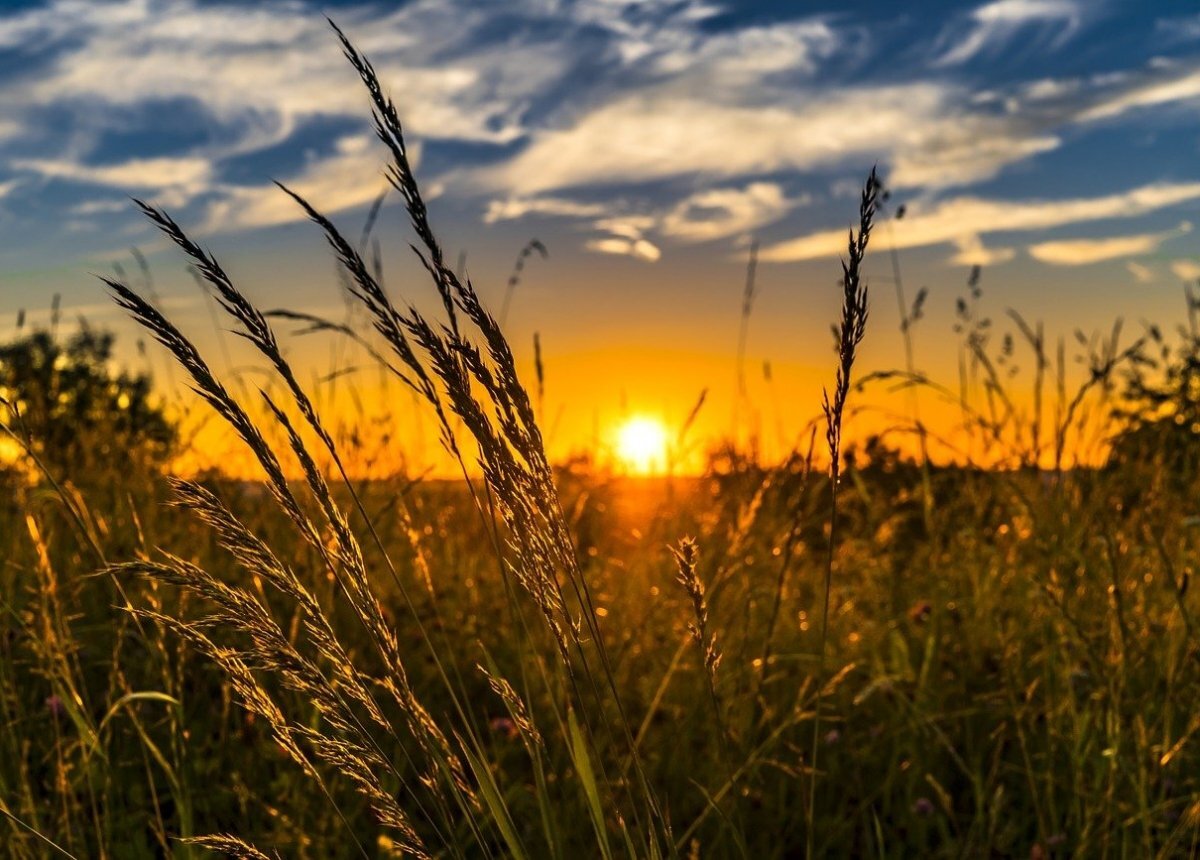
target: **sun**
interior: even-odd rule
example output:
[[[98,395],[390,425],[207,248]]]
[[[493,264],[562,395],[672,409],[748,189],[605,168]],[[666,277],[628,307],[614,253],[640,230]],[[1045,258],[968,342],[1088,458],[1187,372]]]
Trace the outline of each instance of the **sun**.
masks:
[[[667,462],[668,434],[665,425],[657,419],[645,416],[635,416],[628,418],[616,431],[616,453],[619,460],[629,472],[646,475],[665,470]]]

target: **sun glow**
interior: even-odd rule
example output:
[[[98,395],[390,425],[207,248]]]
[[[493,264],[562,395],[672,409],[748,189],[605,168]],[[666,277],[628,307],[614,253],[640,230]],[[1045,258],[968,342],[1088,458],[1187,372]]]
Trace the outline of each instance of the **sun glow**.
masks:
[[[668,433],[662,422],[654,418],[643,416],[633,416],[626,420],[617,430],[615,447],[617,458],[629,472],[644,475],[664,471],[667,465]]]

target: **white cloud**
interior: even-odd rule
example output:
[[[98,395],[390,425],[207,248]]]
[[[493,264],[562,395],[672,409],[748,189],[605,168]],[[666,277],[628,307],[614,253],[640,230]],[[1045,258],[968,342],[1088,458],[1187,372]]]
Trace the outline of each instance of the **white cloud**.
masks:
[[[643,56],[650,70],[667,75],[689,74],[709,80],[718,87],[727,88],[760,81],[764,75],[787,72],[809,75],[816,71],[819,61],[835,53],[840,45],[839,37],[825,20],[810,20],[795,22],[781,22],[768,26],[752,27],[708,34],[694,27],[671,31],[657,27],[645,39]]]
[[[1031,102],[1042,102],[1071,96],[1079,92],[1082,83],[1076,79],[1041,79],[1021,86],[1020,91],[1022,97]]]
[[[1007,164],[1057,146],[1056,137],[1030,133],[1004,118],[961,112],[963,94],[952,87],[934,82],[847,88],[828,93],[802,92],[766,105],[726,104],[660,91],[622,98],[586,113],[568,127],[535,133],[531,144],[510,162],[485,172],[482,178],[493,186],[529,194],[570,187],[647,181],[698,174],[725,177],[827,167],[855,160],[868,163],[890,154],[897,160],[892,185],[948,185],[988,178]]]
[[[1153,271],[1148,266],[1132,261],[1128,261],[1125,265],[1126,270],[1131,274],[1136,282],[1140,284],[1148,284],[1153,282],[1155,276]]]
[[[210,226],[257,226],[284,221],[284,206],[265,182],[242,186],[221,180],[224,160],[287,142],[299,128],[317,118],[338,118],[366,126],[367,102],[323,20],[305,4],[270,1],[248,6],[212,5],[193,0],[132,0],[102,4],[71,0],[52,0],[44,6],[0,16],[0,46],[36,45],[48,61],[31,69],[22,85],[0,91],[1,138],[35,127],[29,118],[50,105],[77,130],[60,149],[20,165],[44,176],[158,193],[157,202],[176,207],[206,192],[217,199],[209,209]],[[511,143],[529,132],[524,114],[532,102],[558,87],[578,57],[580,27],[600,28],[605,37],[584,50],[596,58],[614,49],[632,72],[628,84],[678,82],[681,91],[738,93],[773,74],[811,75],[820,59],[837,49],[839,39],[829,23],[815,19],[707,33],[700,24],[720,8],[655,0],[634,8],[598,0],[573,5],[517,0],[501,9],[458,0],[417,0],[389,11],[363,6],[339,10],[341,23],[393,92],[412,136],[500,144]],[[129,113],[167,102],[189,104],[204,114],[210,141],[169,157],[133,158],[120,165],[97,165],[91,155],[107,130],[129,131]],[[318,183],[319,169],[334,175],[320,186],[330,211],[371,198],[378,171],[352,178],[350,161],[339,156],[301,172],[301,183]],[[519,195],[488,207],[487,221],[500,220],[534,212],[594,217],[605,213],[598,204],[569,204],[529,197],[530,188],[515,188]],[[520,24],[508,38],[497,34],[497,18]]]
[[[555,197],[519,198],[491,201],[483,218],[488,223],[533,214],[592,219],[592,228],[608,235],[587,241],[584,247],[601,252],[626,254],[652,261],[660,256],[658,247],[645,238],[650,231],[684,242],[705,242],[737,235],[744,235],[779,218],[790,209],[808,202],[807,195],[789,199],[778,184],[767,182],[753,182],[743,187],[717,188],[693,193],[672,206],[654,211],[620,211],[623,204],[605,205]]]
[[[1200,279],[1200,263],[1194,260],[1184,259],[1174,260],[1170,265],[1170,270],[1183,281],[1194,282]]]
[[[935,204],[925,212],[915,203],[893,235],[896,248],[916,247],[949,243],[971,242],[977,237],[993,233],[1029,231],[1063,226],[1069,224],[1136,216],[1200,198],[1200,182],[1173,184],[1153,184],[1106,196],[1052,201],[1044,200],[1018,201],[990,200],[973,197],[960,197]],[[844,250],[845,230],[838,229],[813,233],[775,244],[761,251],[760,259],[778,262],[812,259],[840,254]]]
[[[693,194],[676,205],[662,220],[661,230],[664,234],[687,241],[700,242],[746,233],[777,220],[792,207],[805,201],[787,199],[778,183],[756,182],[741,188],[714,189]]]
[[[365,136],[354,135],[339,139],[334,156],[314,161],[294,176],[281,181],[292,190],[303,197],[318,210],[328,214],[367,203],[375,198],[386,186],[383,170],[383,157]],[[244,228],[268,227],[304,219],[305,213],[293,200],[272,183],[256,186],[228,187],[223,197],[210,205],[202,231],[211,233]],[[410,148],[410,159],[417,163],[420,149]]]
[[[1156,20],[1156,36],[1171,42],[1179,42],[1200,39],[1200,14],[1188,16]]]
[[[87,165],[65,160],[43,159],[19,159],[11,162],[13,167],[34,172],[51,179],[63,179],[82,183],[124,189],[176,190],[192,194],[206,187],[212,176],[212,166],[207,159],[191,157],[161,157],[157,158],[140,158],[107,165]]]
[[[104,186],[126,193],[136,193],[151,198],[152,202],[168,208],[182,207],[209,189],[213,173],[213,166],[207,159],[194,157],[157,157],[153,158],[136,158],[117,163],[102,165],[91,165],[66,159],[16,159],[9,164],[14,169],[36,173],[44,179],[61,180],[87,185]],[[70,207],[69,211],[83,217],[98,214],[101,210],[93,205]],[[76,222],[75,229],[79,230],[82,225]]]
[[[623,215],[597,220],[594,226],[598,229],[608,232],[620,237],[638,240],[647,231],[651,229],[656,225],[657,219],[649,215]]]
[[[1014,248],[1008,247],[985,247],[981,239],[975,235],[956,240],[957,251],[948,261],[955,265],[992,267],[1009,261],[1014,258],[1016,252]]]
[[[601,204],[580,202],[568,199],[548,197],[528,198],[515,197],[489,201],[483,218],[484,222],[489,224],[507,220],[515,220],[531,215],[539,215],[565,217],[597,217],[608,212],[610,208]]]
[[[904,82],[814,87],[803,77],[792,76],[779,85],[767,62],[744,75],[713,79],[703,61],[684,62],[681,48],[678,72],[662,83],[651,79],[635,94],[617,91],[607,100],[528,131],[530,143],[511,160],[476,175],[489,186],[529,195],[570,188],[646,182],[700,175],[722,180],[783,172],[809,172],[849,163],[884,162],[892,187],[935,189],[970,184],[994,177],[1005,168],[1059,148],[1065,135],[1080,125],[1121,116],[1133,110],[1188,102],[1200,95],[1200,70],[1184,64],[1166,65],[1141,72],[1098,75],[1088,79],[1043,79],[985,95],[944,78]],[[1045,22],[1083,20],[1077,4],[1059,0],[1003,0],[977,10],[978,20],[1001,29]]]
[[[647,0],[634,4],[618,0],[586,0],[570,6],[570,14],[578,23],[602,27],[613,41],[613,51],[623,67],[636,68],[656,78],[689,78],[694,85],[702,81],[704,90],[723,90],[749,82],[758,82],[763,75],[784,72],[810,74],[816,70],[820,60],[834,53],[842,44],[839,35],[824,18],[773,21],[770,25],[714,30],[701,28],[703,22],[726,11],[723,7],[702,2],[684,3]]]
[[[584,244],[586,249],[602,253],[617,255],[626,255],[649,262],[656,262],[661,256],[661,251],[657,246],[645,238],[644,233],[655,226],[657,219],[648,215],[627,215],[596,220],[594,227],[610,235],[604,237],[591,239]]]
[[[965,117],[958,123],[949,123],[937,139],[937,143],[924,148],[915,146],[897,153],[893,160],[889,181],[894,188],[935,188],[969,184],[987,179],[997,174],[1005,166],[1023,161],[1035,155],[1057,149],[1061,142],[1057,137],[1046,135],[1026,136],[1000,122]]]
[[[1034,28],[1038,28],[1044,44],[1046,34],[1051,34],[1050,47],[1059,47],[1067,42],[1081,26],[1082,14],[1079,4],[1068,0],[997,0],[973,10],[966,25],[957,25],[943,36],[943,41],[952,43],[936,61],[936,65],[958,65],[983,54],[999,51],[1010,44],[1017,37]]]
[[[625,255],[650,262],[655,262],[662,256],[659,248],[646,239],[615,236],[609,237],[589,240],[584,246],[589,250],[616,255]]]
[[[1174,60],[1111,75],[1014,83],[985,94],[945,72],[868,65],[875,24],[856,25],[842,14],[758,24],[705,26],[725,5],[674,0],[516,0],[498,5],[459,0],[415,0],[406,4],[350,6],[336,13],[352,39],[372,58],[414,138],[468,141],[489,154],[490,168],[461,168],[440,177],[460,197],[490,196],[482,215],[487,224],[536,214],[596,220],[633,208],[597,193],[574,199],[569,189],[653,184],[636,214],[654,219],[635,240],[707,241],[745,233],[773,222],[798,203],[783,196],[781,175],[883,164],[891,188],[934,190],[977,183],[1062,146],[1075,127],[1132,111],[1200,100],[1200,62]],[[204,199],[211,228],[273,225],[298,216],[262,176],[234,184],[226,172],[231,157],[297,141],[296,131],[328,122],[329,134],[353,138],[366,125],[367,101],[324,22],[307,3],[269,0],[256,4],[211,4],[200,0],[50,1],[44,6],[0,16],[0,46],[37,46],[38,62],[28,64],[19,85],[0,88],[0,166],[13,140],[23,143],[24,166],[40,174],[119,188],[152,190],[164,206]],[[946,66],[1010,49],[1020,41],[1041,48],[1063,44],[1099,12],[1079,0],[997,0],[956,17],[932,49]],[[101,166],[96,155],[105,133],[159,120],[142,116],[164,104],[189,104],[199,113],[208,138],[166,155]],[[329,211],[365,203],[378,191],[381,150],[372,155],[341,152],[298,169],[291,180]],[[1010,258],[1012,248],[984,248],[978,229],[939,240],[959,243],[956,260]],[[74,131],[30,161],[29,146],[44,131],[47,107]]]
[[[1136,109],[1182,103],[1200,97],[1200,70],[1173,66],[1149,71],[1137,77],[1110,75],[1087,80],[1041,80],[1009,96],[997,95],[996,104],[978,100],[973,92],[943,80],[906,83],[809,88],[799,83],[783,90],[768,86],[700,90],[677,80],[630,95],[621,95],[570,118],[557,127],[530,130],[530,144],[512,159],[477,176],[490,186],[525,196],[570,188],[646,182],[697,175],[721,179],[792,171],[807,172],[855,162],[881,161],[890,165],[889,182],[893,187],[934,189],[968,184],[992,178],[1005,168],[1061,147],[1063,133],[1078,125],[1117,117]]]
[[[0,20],[0,42],[35,42],[61,51],[48,72],[2,98],[11,109],[49,103],[95,115],[113,107],[141,106],[156,100],[185,99],[197,104],[220,123],[227,148],[253,149],[285,139],[302,121],[323,115],[362,119],[365,97],[353,92],[353,77],[323,19],[301,4],[276,2],[245,6],[199,4],[193,0],[137,0],[125,3],[96,3],[56,0],[45,7]],[[507,52],[486,47],[448,59],[438,52],[450,42],[468,40],[487,20],[483,11],[425,0],[383,16],[369,17],[363,9],[343,11],[343,22],[362,50],[371,53],[382,78],[405,83],[397,97],[417,135],[487,141],[510,141],[518,134],[511,117],[530,82],[551,77],[562,67],[550,46],[529,45],[524,67]]]
[[[1129,84],[1113,93],[1097,100],[1095,104],[1081,111],[1076,118],[1081,123],[1113,118],[1132,110],[1200,99],[1200,70],[1171,68],[1166,71]]]
[[[97,199],[99,200],[87,200],[71,206],[68,210],[71,214],[83,217],[133,211],[133,204],[128,199],[116,200]]]
[[[1164,232],[1101,238],[1051,241],[1031,245],[1028,249],[1030,255],[1041,262],[1057,265],[1083,265],[1150,253],[1156,250],[1163,241],[1191,232],[1191,223],[1183,222],[1178,229]]]
[[[779,184],[768,182],[753,182],[743,187],[719,188],[695,192],[671,206],[653,211],[621,211],[623,204],[607,205],[558,197],[511,198],[490,201],[484,216],[485,223],[538,215],[591,219],[595,229],[611,235],[607,238],[591,241],[587,247],[609,253],[627,253],[647,259],[657,258],[657,248],[651,251],[652,245],[636,245],[650,231],[685,242],[704,242],[747,233],[776,220],[792,208],[807,203],[810,197],[787,198]]]
[[[285,221],[278,194],[265,183],[273,171],[264,166],[260,180],[237,186],[221,179],[227,159],[289,142],[298,129],[317,120],[340,120],[351,128],[368,129],[368,100],[324,20],[308,5],[282,0],[242,6],[185,0],[134,0],[106,3],[53,0],[44,6],[0,16],[0,46],[34,46],[41,62],[29,62],[19,86],[0,87],[0,144],[33,139],[45,154],[6,161],[0,148],[0,166],[56,178],[152,194],[156,203],[175,209],[202,195],[215,198],[209,218],[214,225],[255,226]],[[520,118],[527,100],[563,75],[569,59],[566,46],[552,40],[529,40],[518,49],[486,34],[493,14],[470,3],[417,0],[391,11],[363,6],[339,10],[338,17],[359,48],[370,54],[383,80],[390,86],[414,139],[445,138],[486,143],[510,143],[522,133]],[[200,113],[205,134],[170,154],[99,165],[93,154],[112,130],[128,135],[141,123],[154,127],[185,105]],[[311,164],[299,178],[332,211],[369,200],[380,186],[378,159],[359,158],[360,176],[350,155],[339,152],[324,165]],[[47,107],[70,129],[48,147],[42,138]],[[86,217],[100,211],[74,213]]]

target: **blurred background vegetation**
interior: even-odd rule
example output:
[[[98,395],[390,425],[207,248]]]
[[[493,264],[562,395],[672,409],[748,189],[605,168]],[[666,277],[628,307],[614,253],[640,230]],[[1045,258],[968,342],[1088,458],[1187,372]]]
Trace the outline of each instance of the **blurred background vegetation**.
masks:
[[[1092,351],[1089,421],[1112,430],[1106,464],[1057,470],[1035,468],[1024,451],[1030,428],[968,421],[981,447],[1011,443],[1016,469],[926,463],[878,436],[847,451],[815,814],[816,847],[820,856],[1191,856],[1200,837],[1199,658],[1193,578],[1200,542],[1196,489],[1200,459],[1200,340],[1187,321],[1173,334],[1149,328],[1123,360],[1115,342]],[[300,617],[234,565],[211,533],[167,501],[166,471],[180,438],[148,379],[112,367],[111,336],[85,327],[67,337],[36,330],[0,348],[0,376],[13,446],[0,514],[0,804],[18,823],[5,824],[5,857],[54,856],[26,824],[78,857],[150,857],[190,853],[174,836],[231,830],[294,857],[358,856],[341,816],[369,856],[388,856],[390,843],[348,784],[330,776],[337,808],[299,776],[260,721],[238,708],[227,679],[174,635],[126,611],[130,606],[196,619],[203,611],[184,591],[146,579],[96,575],[107,564],[170,549],[230,582],[242,582],[295,624]],[[729,447],[715,450],[701,477],[626,478],[579,462],[558,472],[564,508],[651,779],[668,799],[683,854],[788,858],[803,851],[820,572],[828,536],[828,486],[803,449],[779,464],[761,464]],[[415,593],[455,666],[471,667],[485,652],[509,678],[522,676],[521,620],[508,613],[483,522],[462,485],[399,474],[355,488],[405,583],[433,582]],[[536,842],[537,796],[505,709],[481,680],[467,678],[470,705],[523,836]],[[310,548],[287,536],[287,523],[257,484],[213,474],[202,480],[325,598],[334,589]],[[721,729],[714,728],[702,661],[688,646],[689,607],[667,547],[694,534],[722,661],[716,691]],[[565,845],[591,846],[586,798],[564,790],[558,806]],[[437,692],[434,665],[416,658],[408,669],[434,715],[452,708]],[[382,579],[378,588],[405,650],[420,651],[417,634],[399,612],[393,585]],[[735,790],[713,810],[731,759],[742,763]],[[996,362],[1014,350],[998,336],[978,346]],[[357,642],[354,657],[374,669],[371,651]],[[367,546],[368,569],[381,569],[379,550]],[[351,615],[333,619],[354,643]],[[318,714],[294,693],[288,707]],[[1075,394],[1063,391],[1056,402],[1065,413]],[[534,714],[555,706],[535,699]]]

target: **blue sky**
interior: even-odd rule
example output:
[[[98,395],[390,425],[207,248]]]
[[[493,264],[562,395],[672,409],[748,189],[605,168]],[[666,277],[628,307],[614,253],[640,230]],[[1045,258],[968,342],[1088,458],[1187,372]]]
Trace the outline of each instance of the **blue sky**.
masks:
[[[1082,263],[1127,248],[1155,249],[1174,239],[1139,227],[1145,215],[1183,210],[1200,196],[1196,166],[1200,123],[1200,14],[1193,4],[1002,0],[988,4],[577,2],[338,4],[278,2],[238,5],[181,0],[99,3],[8,4],[0,17],[0,203],[4,208],[3,262],[18,269],[36,265],[39,251],[120,247],[112,235],[134,227],[126,195],[147,195],[208,234],[258,229],[298,219],[296,209],[268,186],[270,177],[290,181],[333,212],[364,206],[380,189],[380,152],[369,136],[362,99],[320,16],[328,12],[339,20],[389,81],[420,151],[425,182],[468,227],[549,216],[578,226],[583,249],[657,260],[665,250],[702,245],[718,254],[753,233],[763,235],[764,259],[785,262],[833,250],[815,228],[841,226],[851,190],[867,165],[878,163],[913,219],[896,239],[901,246],[943,245],[953,260],[998,263],[1020,253],[1059,264]],[[1139,242],[1073,246],[1035,241],[1042,231],[1062,228]]]
[[[370,134],[366,101],[322,17],[331,14],[374,62],[398,103],[419,154],[418,170],[449,246],[466,250],[481,290],[498,296],[518,247],[535,234],[551,248],[551,261],[530,263],[517,336],[541,327],[585,352],[607,342],[652,347],[651,330],[680,349],[720,356],[732,350],[744,254],[751,237],[761,240],[765,309],[753,343],[756,356],[801,364],[823,361],[837,297],[829,290],[862,177],[876,163],[908,214],[887,236],[903,253],[909,281],[931,285],[934,322],[945,319],[970,265],[981,263],[1005,299],[1065,330],[1125,315],[1177,313],[1180,282],[1200,277],[1194,222],[1200,214],[1200,11],[1194,1],[1000,0],[990,3],[819,3],[512,0],[492,3],[439,0],[393,4],[163,0],[109,3],[56,0],[0,6],[0,315],[45,305],[52,290],[103,318],[102,295],[88,276],[138,245],[146,251],[181,313],[201,313],[180,266],[132,211],[130,194],[160,203],[242,272],[263,304],[337,305],[328,258],[294,206],[269,183],[282,179],[354,230],[382,185],[383,153]],[[393,200],[380,229],[401,250],[402,219]]]

